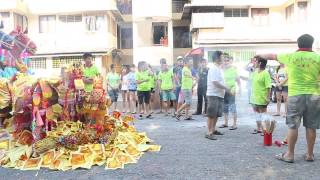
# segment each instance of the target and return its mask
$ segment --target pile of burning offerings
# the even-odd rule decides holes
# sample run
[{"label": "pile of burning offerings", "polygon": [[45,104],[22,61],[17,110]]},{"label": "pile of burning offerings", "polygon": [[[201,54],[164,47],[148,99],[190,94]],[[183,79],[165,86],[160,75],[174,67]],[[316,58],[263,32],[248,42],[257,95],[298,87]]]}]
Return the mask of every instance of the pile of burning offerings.
[{"label": "pile of burning offerings", "polygon": [[106,169],[112,169],[123,168],[125,164],[132,163],[136,163],[137,161],[145,151],[160,151],[160,146],[151,144],[151,140],[147,138],[146,133],[138,133],[133,126],[134,117],[130,116],[123,116],[118,111],[109,116],[107,109],[109,102],[101,85],[101,81],[98,77],[95,80],[94,90],[90,93],[85,93],[79,90],[70,88],[64,88],[62,81],[59,79],[34,79],[30,76],[18,75],[15,81],[12,82],[5,79],[0,79],[0,117],[3,127],[0,131],[0,164],[2,167],[13,168],[23,170],[36,170],[42,167],[54,170],[67,170],[79,168],[90,168],[95,165],[101,166],[104,165]]}]

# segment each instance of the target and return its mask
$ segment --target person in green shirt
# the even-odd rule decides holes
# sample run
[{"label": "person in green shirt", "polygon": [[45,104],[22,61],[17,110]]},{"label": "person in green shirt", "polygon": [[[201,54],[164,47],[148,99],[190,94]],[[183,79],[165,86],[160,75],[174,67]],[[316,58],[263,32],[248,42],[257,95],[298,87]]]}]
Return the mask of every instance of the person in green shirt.
[{"label": "person in green shirt", "polygon": [[257,55],[257,57],[273,60],[277,60],[286,66],[288,77],[288,111],[286,121],[287,126],[288,124],[289,130],[287,136],[288,147],[287,151],[276,156],[277,159],[290,163],[294,163],[294,151],[298,136],[298,129],[301,123],[301,119],[303,119],[303,124],[306,129],[307,151],[304,157],[307,162],[314,161],[314,153],[313,153],[316,136],[316,129],[320,129],[320,120],[319,116],[320,112],[320,79],[319,81],[320,73],[320,55],[312,51],[312,47],[315,39],[309,34],[304,34],[297,39],[298,47],[298,51],[286,54],[269,54]]},{"label": "person in green shirt", "polygon": [[110,71],[107,75],[107,79],[106,77],[107,83],[107,88],[108,94],[111,99],[113,108],[112,107],[113,111],[116,111],[117,109],[117,102],[119,93],[120,83],[120,76],[115,70],[115,66],[116,65],[112,64],[110,66]]},{"label": "person in green shirt", "polygon": [[172,100],[173,104],[173,113],[174,115],[176,104],[176,98],[175,94],[173,90],[175,89],[174,84],[174,76],[173,69],[169,69],[167,64],[166,63],[162,63],[164,64],[161,64],[161,71],[160,71],[158,76],[160,89],[161,93],[162,100],[163,102],[163,106],[165,110],[166,116],[170,115],[169,114],[169,108]]},{"label": "person in green shirt", "polygon": [[186,112],[185,117],[186,115],[185,120],[193,120],[191,114],[190,116],[189,112],[192,102],[192,96],[193,82],[193,78],[192,74],[191,69],[193,65],[193,59],[189,59],[188,58],[184,59],[184,66],[182,70],[181,89],[182,92],[180,92],[178,103],[180,103],[182,104],[177,111],[176,118],[178,120],[180,120],[182,110],[185,110]]},{"label": "person in green shirt", "polygon": [[83,81],[85,85],[84,90],[89,93],[93,91],[93,85],[94,77],[98,76],[100,74],[97,67],[96,66],[92,64],[92,60],[93,56],[91,53],[86,53],[83,55],[83,59],[85,63],[84,66],[83,77]]},{"label": "person in green shirt", "polygon": [[138,64],[138,72],[136,75],[137,91],[138,96],[139,108],[140,113],[139,117],[142,118],[143,116],[142,114],[146,113],[146,118],[152,118],[150,111],[150,98],[151,92],[150,81],[151,73],[148,69],[147,63],[143,61],[140,61]]},{"label": "person in green shirt", "polygon": [[267,111],[267,107],[270,101],[271,80],[271,78],[269,73],[266,69],[267,61],[266,59],[258,58],[257,59],[255,64],[257,68],[253,74],[252,75],[252,92],[250,101],[252,105],[254,111],[256,115],[256,119],[257,127],[252,134],[258,134],[262,133],[262,122],[261,122]]},{"label": "person in green shirt", "polygon": [[230,93],[226,91],[224,98],[224,117],[225,123],[219,128],[224,128],[228,127],[228,120],[229,112],[233,114],[233,124],[230,129],[231,130],[236,130],[237,128],[237,113],[235,99],[236,101],[236,84],[238,85],[239,93],[240,95],[241,93],[241,85],[240,76],[238,75],[238,71],[236,67],[232,65],[233,61],[233,57],[228,54],[225,54],[225,59],[223,68],[224,70],[224,78],[226,86],[230,89]]}]

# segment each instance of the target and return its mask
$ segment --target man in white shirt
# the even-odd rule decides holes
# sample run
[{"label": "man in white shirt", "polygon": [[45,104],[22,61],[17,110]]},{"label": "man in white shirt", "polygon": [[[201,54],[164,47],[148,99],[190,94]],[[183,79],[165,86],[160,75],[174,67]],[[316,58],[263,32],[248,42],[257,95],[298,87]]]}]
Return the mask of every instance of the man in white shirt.
[{"label": "man in white shirt", "polygon": [[216,123],[219,117],[222,117],[223,109],[223,99],[226,91],[230,90],[225,86],[224,79],[223,71],[221,67],[220,67],[223,63],[223,52],[219,51],[216,51],[212,59],[213,61],[213,66],[209,68],[207,83],[207,90],[208,106],[207,113],[208,119],[207,124],[208,128],[208,132],[205,137],[208,139],[213,140],[217,140],[215,136],[216,135],[223,135],[223,134],[215,130],[216,126]]}]

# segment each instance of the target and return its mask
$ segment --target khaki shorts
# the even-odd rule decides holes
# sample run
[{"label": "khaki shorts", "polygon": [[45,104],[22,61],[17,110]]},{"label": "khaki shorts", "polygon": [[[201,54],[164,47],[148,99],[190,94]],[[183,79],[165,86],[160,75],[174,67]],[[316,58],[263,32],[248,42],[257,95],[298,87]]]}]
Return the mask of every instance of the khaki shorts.
[{"label": "khaki shorts", "polygon": [[296,96],[288,97],[288,113],[286,121],[286,123],[290,129],[298,129],[301,123],[301,119],[303,118],[303,125],[307,128],[316,129],[320,129],[320,96],[316,95],[298,95],[300,96]]},{"label": "khaki shorts", "polygon": [[215,96],[207,96],[208,102],[207,112],[207,116],[210,118],[215,118],[222,117],[224,102],[223,98]]}]

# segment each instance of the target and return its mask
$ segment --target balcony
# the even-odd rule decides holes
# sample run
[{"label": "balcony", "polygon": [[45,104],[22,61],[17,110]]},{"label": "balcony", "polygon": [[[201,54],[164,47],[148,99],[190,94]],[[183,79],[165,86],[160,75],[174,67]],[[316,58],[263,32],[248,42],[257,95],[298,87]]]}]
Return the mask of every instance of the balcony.
[{"label": "balcony", "polygon": [[191,30],[204,28],[219,29],[224,28],[224,13],[192,13],[191,26],[190,28]]},{"label": "balcony", "polygon": [[154,21],[168,21],[171,19],[172,15],[172,11],[171,7],[172,5],[171,0],[135,0],[133,4],[132,10],[133,20],[136,21],[143,21],[147,20]]},{"label": "balcony", "polygon": [[66,0],[29,0],[28,3],[29,8],[32,13],[37,14],[54,14],[70,12],[70,13],[75,12],[79,12],[98,11],[117,10],[117,4],[115,0],[89,0],[91,1],[83,0],[79,0],[75,3],[74,1]]},{"label": "balcony", "polygon": [[26,13],[27,11],[27,6],[25,2],[21,0],[0,0],[1,7],[0,5],[1,12],[2,11],[17,10],[21,13]]}]

